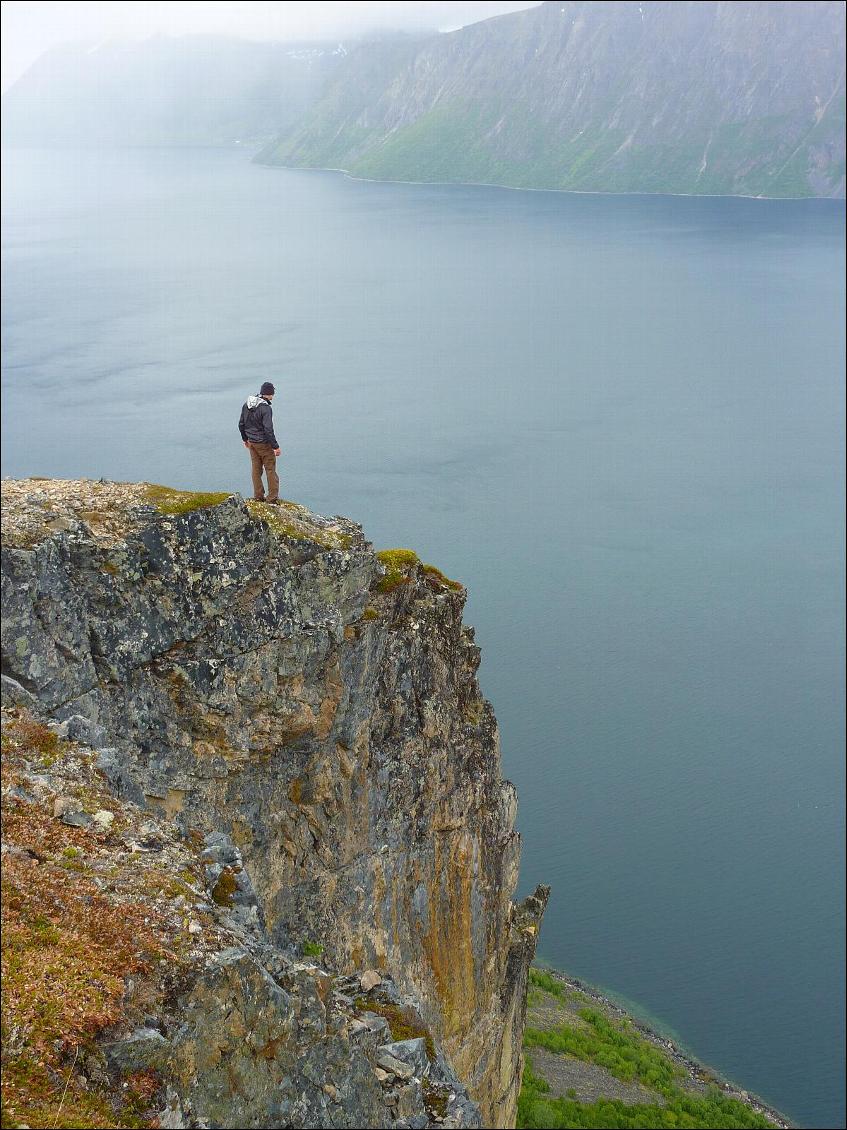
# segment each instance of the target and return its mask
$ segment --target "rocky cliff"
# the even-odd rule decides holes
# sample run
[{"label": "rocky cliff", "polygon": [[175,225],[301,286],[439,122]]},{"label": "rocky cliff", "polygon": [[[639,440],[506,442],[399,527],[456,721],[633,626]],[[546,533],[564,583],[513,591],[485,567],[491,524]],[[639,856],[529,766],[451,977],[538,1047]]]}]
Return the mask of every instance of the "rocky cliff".
[{"label": "rocky cliff", "polygon": [[[128,812],[147,812],[159,832],[197,850],[205,887],[194,893],[221,939],[167,998],[170,1019],[146,1037],[110,1031],[112,1043],[148,1049],[134,1064],[153,1068],[173,1125],[430,1125],[512,1125],[519,1086],[526,980],[546,891],[513,905],[519,858],[514,787],[501,779],[496,721],[475,680],[480,654],[462,618],[464,589],[404,550],[377,556],[357,525],[340,518],[324,519],[290,503],[273,508],[225,496],[197,496],[144,485],[31,481],[4,484],[3,671],[7,704],[55,727],[61,740],[77,739],[72,756],[105,779]],[[43,803],[46,790],[61,821],[79,812],[77,827],[107,850],[110,830],[92,826],[103,797],[61,803],[62,788],[33,753],[13,784],[16,805]]]},{"label": "rocky cliff", "polygon": [[483,182],[511,186],[589,191],[844,197],[845,9],[837,0],[803,3],[751,0],[555,0],[527,10],[487,20],[386,55],[374,44],[352,48],[302,122],[285,131],[257,159],[289,166],[342,168],[358,176],[393,180]]}]

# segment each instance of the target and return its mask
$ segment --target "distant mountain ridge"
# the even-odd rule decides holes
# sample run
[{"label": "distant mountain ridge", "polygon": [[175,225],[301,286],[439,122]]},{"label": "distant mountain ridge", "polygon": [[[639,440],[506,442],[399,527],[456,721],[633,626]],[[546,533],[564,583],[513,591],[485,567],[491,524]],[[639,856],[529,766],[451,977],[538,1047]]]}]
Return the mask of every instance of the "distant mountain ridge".
[{"label": "distant mountain ridge", "polygon": [[177,36],[155,36],[141,43],[110,40],[101,44],[61,46],[46,53],[4,94],[2,118],[4,144],[13,146],[166,145],[182,146],[248,144],[254,148],[301,121],[347,50],[337,43],[261,43],[208,35]]},{"label": "distant mountain ridge", "polygon": [[844,94],[845,4],[826,0],[804,3],[697,0],[554,0],[538,7],[491,19],[417,44],[395,45],[389,55],[362,45],[345,58],[308,114],[258,155],[261,162],[293,166],[341,168],[357,176],[399,180],[485,182],[512,186],[590,191],[843,197],[844,193]]},{"label": "distant mountain ridge", "polygon": [[56,48],[41,58],[2,98],[3,143],[12,146],[139,146],[244,145],[265,165],[341,169],[360,177],[407,181],[483,182],[515,187],[587,191],[838,197],[845,195],[845,4],[838,0],[555,0],[443,34],[392,35],[351,43],[258,43],[213,36],[154,37],[144,42]]}]

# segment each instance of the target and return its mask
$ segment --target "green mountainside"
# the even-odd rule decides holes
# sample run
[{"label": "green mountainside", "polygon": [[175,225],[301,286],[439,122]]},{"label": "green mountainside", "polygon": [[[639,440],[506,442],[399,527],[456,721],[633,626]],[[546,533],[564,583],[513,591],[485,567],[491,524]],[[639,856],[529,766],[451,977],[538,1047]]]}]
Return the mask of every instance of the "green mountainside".
[{"label": "green mountainside", "polygon": [[839,0],[730,0],[557,0],[442,34],[390,35],[347,43],[258,43],[205,35],[59,47],[47,53],[4,94],[2,112],[4,146],[245,146],[261,163],[305,168],[337,168],[360,177],[389,180],[493,183],[513,187],[583,191],[843,197],[845,182],[845,5]]},{"label": "green mountainside", "polygon": [[837,2],[800,3],[694,0],[589,2],[565,0],[489,20],[415,44],[360,44],[340,63],[325,92],[302,120],[259,153],[260,162],[300,167],[342,168],[357,176],[382,179],[495,183],[508,186],[589,191],[800,196],[844,196],[844,5]]}]

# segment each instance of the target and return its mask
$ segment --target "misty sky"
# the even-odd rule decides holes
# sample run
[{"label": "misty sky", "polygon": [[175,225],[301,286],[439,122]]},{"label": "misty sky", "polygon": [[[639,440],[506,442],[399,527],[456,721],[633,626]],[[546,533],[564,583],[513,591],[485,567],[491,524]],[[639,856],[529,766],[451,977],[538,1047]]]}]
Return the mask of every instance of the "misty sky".
[{"label": "misty sky", "polygon": [[398,28],[412,30],[436,28],[444,31],[502,13],[535,6],[538,0],[519,2],[490,2],[486,0],[296,0],[64,0],[2,0],[2,89],[7,89],[40,54],[59,43],[83,40],[101,41],[115,36],[142,39],[157,32],[175,35],[199,32],[225,34],[250,39],[293,40],[351,37],[375,29]]}]

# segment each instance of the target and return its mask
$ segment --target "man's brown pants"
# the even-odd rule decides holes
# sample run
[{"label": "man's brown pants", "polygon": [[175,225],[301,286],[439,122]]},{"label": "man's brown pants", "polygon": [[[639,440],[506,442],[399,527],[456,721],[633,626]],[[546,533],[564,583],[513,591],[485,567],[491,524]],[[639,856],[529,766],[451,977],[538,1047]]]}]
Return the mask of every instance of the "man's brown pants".
[{"label": "man's brown pants", "polygon": [[[267,443],[258,443],[250,442],[249,446],[252,468],[252,480],[255,499],[273,502],[278,499],[279,489],[279,480],[276,471],[276,458],[273,447]],[[262,476],[263,469],[266,473],[268,485],[268,495],[265,499],[265,492]]]}]

